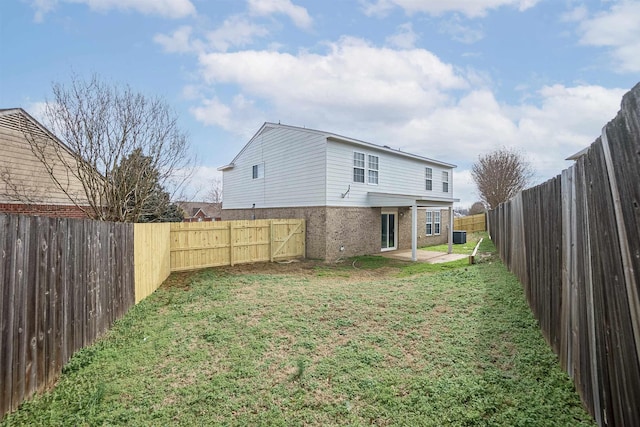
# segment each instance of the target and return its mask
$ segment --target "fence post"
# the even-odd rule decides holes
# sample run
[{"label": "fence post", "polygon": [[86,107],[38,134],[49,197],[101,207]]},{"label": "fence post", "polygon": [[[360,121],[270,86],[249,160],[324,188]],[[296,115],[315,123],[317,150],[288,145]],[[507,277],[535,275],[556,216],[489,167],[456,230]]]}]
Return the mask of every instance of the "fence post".
[{"label": "fence post", "polygon": [[621,255],[626,287],[627,296],[629,300],[629,311],[632,322],[632,328],[634,336],[636,349],[636,355],[640,360],[640,299],[635,281],[631,251],[630,251],[622,209],[619,190],[617,185],[610,145],[607,136],[607,125],[603,129],[601,137],[604,156],[614,208],[614,213],[618,234],[617,232]]},{"label": "fence post", "polygon": [[229,222],[229,251],[230,249],[229,257],[230,265],[233,266],[234,264],[233,254],[234,250],[233,239],[233,227],[232,222]]},{"label": "fence post", "polygon": [[269,244],[270,262],[274,262],[273,243],[274,238],[273,223],[273,219],[272,219],[270,220],[269,221],[269,229],[270,233]]}]

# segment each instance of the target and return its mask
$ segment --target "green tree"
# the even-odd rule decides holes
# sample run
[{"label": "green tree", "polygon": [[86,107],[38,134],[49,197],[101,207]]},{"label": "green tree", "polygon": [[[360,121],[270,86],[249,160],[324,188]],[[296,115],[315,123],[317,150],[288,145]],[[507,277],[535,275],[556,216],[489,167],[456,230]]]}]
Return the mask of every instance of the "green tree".
[{"label": "green tree", "polygon": [[154,165],[152,157],[144,155],[141,149],[136,149],[119,164],[113,171],[110,178],[113,185],[113,190],[121,204],[106,208],[115,210],[110,216],[123,218],[129,222],[173,222],[182,221],[183,213],[175,204],[171,203],[169,193],[164,190],[159,182],[160,173]]}]

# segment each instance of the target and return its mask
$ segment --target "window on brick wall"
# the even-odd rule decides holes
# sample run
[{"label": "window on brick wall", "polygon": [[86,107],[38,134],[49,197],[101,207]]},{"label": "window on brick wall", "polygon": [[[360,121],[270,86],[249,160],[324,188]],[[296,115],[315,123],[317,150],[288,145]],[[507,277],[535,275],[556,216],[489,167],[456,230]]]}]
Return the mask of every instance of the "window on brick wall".
[{"label": "window on brick wall", "polygon": [[428,236],[437,235],[441,235],[441,213],[439,210],[433,211],[427,210],[426,215],[425,234]]}]

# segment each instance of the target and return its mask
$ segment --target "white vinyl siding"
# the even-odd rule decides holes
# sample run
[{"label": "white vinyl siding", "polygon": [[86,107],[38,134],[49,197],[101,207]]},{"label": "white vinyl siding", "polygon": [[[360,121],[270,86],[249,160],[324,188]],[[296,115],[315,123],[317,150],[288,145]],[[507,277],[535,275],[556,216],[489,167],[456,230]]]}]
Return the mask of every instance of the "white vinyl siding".
[{"label": "white vinyl siding", "polygon": [[[326,174],[327,194],[326,205],[331,206],[344,206],[365,207],[370,206],[367,197],[367,192],[373,192],[403,194],[422,196],[426,198],[437,197],[451,198],[451,184],[449,187],[450,193],[443,193],[439,191],[442,187],[441,178],[444,167],[418,160],[380,150],[362,150],[358,147],[338,141],[327,140],[326,165],[327,169]],[[378,157],[378,185],[373,185],[353,182],[354,151]],[[425,167],[430,167],[433,172],[433,191],[425,191]],[[452,168],[446,168],[450,172]]]},{"label": "white vinyl siding", "polygon": [[[451,168],[424,160],[408,157],[402,153],[389,152],[381,147],[365,146],[355,143],[327,138],[327,134],[319,131],[268,124],[249,141],[223,173],[224,198],[223,209],[248,209],[255,203],[256,208],[321,206],[372,207],[369,193],[383,193],[400,194],[428,198],[451,198]],[[433,191],[425,191],[425,167],[432,169],[432,179]],[[449,172],[449,194],[439,191],[442,187],[441,179],[443,170]],[[263,179],[254,179],[254,166],[263,165]],[[355,179],[354,169],[362,170]],[[259,166],[255,171],[260,176]]]},{"label": "white vinyl siding", "polygon": [[[251,208],[254,202],[257,208],[274,207],[323,206],[326,199],[325,188],[326,163],[325,146],[326,140],[321,134],[299,130],[275,127],[266,129],[252,139],[234,161],[233,168],[223,171],[224,198],[223,209],[234,209]],[[253,165],[264,164],[264,179],[253,180]]]}]

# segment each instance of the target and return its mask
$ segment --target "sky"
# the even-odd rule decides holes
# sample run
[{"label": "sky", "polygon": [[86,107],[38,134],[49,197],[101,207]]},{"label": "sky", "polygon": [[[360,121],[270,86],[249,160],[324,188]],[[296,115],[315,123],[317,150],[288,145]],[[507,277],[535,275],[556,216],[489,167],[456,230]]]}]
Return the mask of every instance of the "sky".
[{"label": "sky", "polygon": [[214,179],[222,177],[217,168],[230,162],[265,121],[323,130],[455,164],[453,189],[459,207],[468,207],[479,198],[469,170],[478,157],[503,146],[519,151],[535,170],[534,185],[553,177],[572,164],[564,159],[591,144],[619,109],[622,95],[640,81],[640,0],[133,0],[1,0],[0,5],[0,108],[21,107],[38,118],[55,82],[68,85],[73,74],[89,79],[95,72],[103,79],[153,97],[161,96],[178,115],[181,128],[186,131],[199,164],[187,192],[195,200],[203,198]]}]

